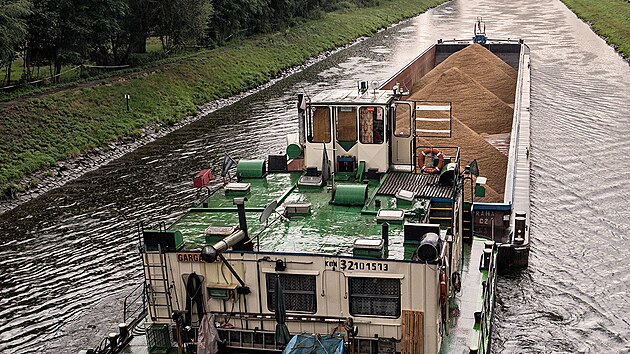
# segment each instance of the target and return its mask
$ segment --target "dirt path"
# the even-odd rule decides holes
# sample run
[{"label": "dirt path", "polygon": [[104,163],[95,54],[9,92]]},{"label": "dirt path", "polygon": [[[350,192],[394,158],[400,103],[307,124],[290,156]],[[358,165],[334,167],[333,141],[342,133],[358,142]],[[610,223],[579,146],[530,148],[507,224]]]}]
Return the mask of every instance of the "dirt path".
[{"label": "dirt path", "polygon": [[132,79],[144,73],[167,67],[173,63],[169,63],[167,64],[160,64],[128,73],[116,75],[116,74],[105,78],[80,82],[69,83],[66,85],[30,94],[27,94],[11,100],[0,102],[0,109],[9,108],[13,106],[24,102],[30,99],[44,97],[56,93],[69,90],[94,87],[104,83],[116,81],[122,78]]}]

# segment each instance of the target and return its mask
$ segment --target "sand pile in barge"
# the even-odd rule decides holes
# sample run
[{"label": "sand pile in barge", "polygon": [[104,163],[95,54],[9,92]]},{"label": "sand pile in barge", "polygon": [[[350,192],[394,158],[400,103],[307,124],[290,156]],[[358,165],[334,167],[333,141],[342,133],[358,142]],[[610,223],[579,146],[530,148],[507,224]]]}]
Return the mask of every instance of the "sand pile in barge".
[{"label": "sand pile in barge", "polygon": [[473,44],[457,52],[450,56],[414,84],[412,92],[417,92],[432,82],[443,73],[453,68],[457,68],[477,82],[486,89],[491,92],[504,102],[508,104],[514,103],[517,72],[510,66],[487,49],[478,44]]},{"label": "sand pile in barge", "polygon": [[480,174],[488,178],[486,197],[482,201],[503,201],[503,192],[505,188],[505,174],[507,167],[507,157],[487,142],[480,136],[456,118],[454,118],[453,122],[451,138],[417,138],[417,146],[460,146],[462,166],[464,166],[477,158]]},{"label": "sand pile in barge", "polygon": [[488,177],[486,196],[480,200],[484,201],[503,202],[507,164],[507,157],[483,138],[488,135],[507,133],[511,131],[513,112],[512,105],[514,101],[517,73],[513,68],[481,45],[473,44],[453,54],[421,79],[415,83],[410,98],[415,100],[446,101],[452,102],[453,121],[451,138],[417,138],[417,146],[460,146],[462,165],[470,163],[473,159],[477,159],[481,176]]},{"label": "sand pile in barge", "polygon": [[432,82],[419,91],[414,93],[409,97],[415,100],[448,101],[452,102],[452,108],[453,116],[479,134],[495,134],[511,132],[513,109],[511,107],[458,68],[451,68],[441,74]]}]

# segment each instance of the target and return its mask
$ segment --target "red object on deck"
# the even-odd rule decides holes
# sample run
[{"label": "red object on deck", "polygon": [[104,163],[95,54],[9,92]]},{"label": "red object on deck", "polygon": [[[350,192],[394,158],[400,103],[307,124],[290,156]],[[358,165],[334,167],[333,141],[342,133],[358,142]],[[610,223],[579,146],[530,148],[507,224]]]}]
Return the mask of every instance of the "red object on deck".
[{"label": "red object on deck", "polygon": [[193,180],[195,189],[196,188],[200,188],[208,184],[210,180],[214,178],[210,169],[204,169],[196,174]]}]

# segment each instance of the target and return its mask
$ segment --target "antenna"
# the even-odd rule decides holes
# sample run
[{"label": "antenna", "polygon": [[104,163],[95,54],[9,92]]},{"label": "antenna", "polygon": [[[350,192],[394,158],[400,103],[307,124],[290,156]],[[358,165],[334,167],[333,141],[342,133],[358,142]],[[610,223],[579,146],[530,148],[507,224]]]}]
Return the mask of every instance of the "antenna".
[{"label": "antenna", "polygon": [[373,93],[374,95],[376,94],[376,90],[379,84],[379,82],[375,80],[373,81],[372,82]]}]

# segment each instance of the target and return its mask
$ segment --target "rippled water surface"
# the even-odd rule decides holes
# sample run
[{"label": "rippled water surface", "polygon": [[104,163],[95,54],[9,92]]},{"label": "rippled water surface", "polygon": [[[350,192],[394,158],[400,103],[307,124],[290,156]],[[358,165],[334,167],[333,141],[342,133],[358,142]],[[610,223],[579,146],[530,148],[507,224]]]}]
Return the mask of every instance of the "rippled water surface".
[{"label": "rippled water surface", "polygon": [[455,0],[357,44],[238,103],[218,111],[9,212],[0,216],[0,353],[56,352],[75,353],[82,347],[95,346],[122,316],[121,299],[139,282],[141,273],[136,230],[138,223],[172,222],[196,199],[190,183],[195,171],[208,166],[218,167],[224,152],[236,157],[261,157],[282,151],[285,133],[298,130],[294,115],[295,93],[303,88],[312,94],[333,87],[354,87],[357,80],[383,81],[439,38],[470,38],[476,16],[484,16],[490,37],[524,38],[532,52],[532,250],[528,271],[499,280],[499,309],[494,325],[493,351],[499,353],[603,353],[630,352],[629,246],[630,212],[630,66],[557,0],[517,1]]}]

